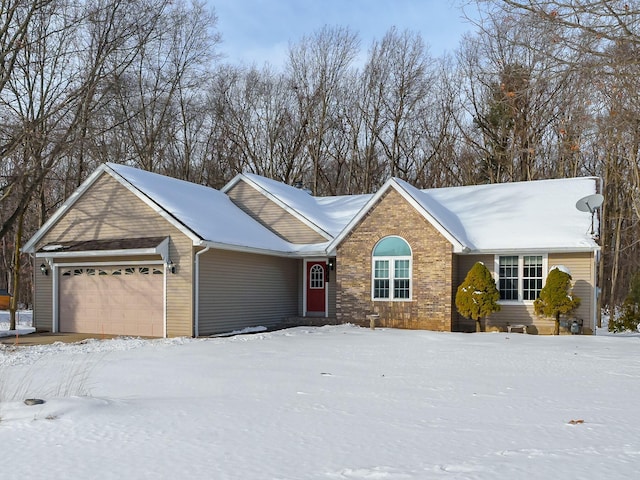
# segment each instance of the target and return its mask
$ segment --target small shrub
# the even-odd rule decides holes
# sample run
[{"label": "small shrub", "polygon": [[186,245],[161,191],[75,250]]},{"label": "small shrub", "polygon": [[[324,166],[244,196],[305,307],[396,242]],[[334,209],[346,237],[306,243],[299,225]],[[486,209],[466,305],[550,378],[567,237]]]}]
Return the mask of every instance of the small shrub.
[{"label": "small shrub", "polygon": [[553,268],[548,275],[544,286],[540,292],[539,298],[534,301],[534,310],[537,315],[542,315],[554,318],[555,322],[554,334],[559,336],[559,331],[560,315],[573,312],[580,304],[580,299],[571,295],[571,282],[572,278],[570,274],[558,268]]},{"label": "small shrub", "polygon": [[476,332],[481,331],[481,319],[487,317],[501,308],[498,302],[499,298],[499,294],[491,273],[483,263],[477,262],[468,272],[462,284],[458,287],[455,301],[458,312],[465,317],[476,321]]},{"label": "small shrub", "polygon": [[640,271],[633,276],[631,283],[630,290],[622,306],[622,309],[620,315],[611,317],[608,328],[612,332],[633,331],[637,331],[640,324]]}]

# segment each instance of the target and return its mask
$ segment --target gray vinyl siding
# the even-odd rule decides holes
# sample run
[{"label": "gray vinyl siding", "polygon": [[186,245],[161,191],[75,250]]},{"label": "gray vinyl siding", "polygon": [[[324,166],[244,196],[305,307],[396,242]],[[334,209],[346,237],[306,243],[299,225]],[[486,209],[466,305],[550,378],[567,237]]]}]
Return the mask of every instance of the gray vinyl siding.
[{"label": "gray vinyl siding", "polygon": [[52,285],[53,271],[47,266],[49,270],[48,276],[42,275],[40,271],[41,259],[36,259],[34,271],[34,289],[36,293],[34,297],[34,305],[33,318],[34,326],[37,331],[52,331],[53,325],[53,298]]},{"label": "gray vinyl siding", "polygon": [[298,288],[300,277],[300,261],[291,259],[220,250],[210,250],[200,256],[199,327],[199,335],[203,336],[234,331],[249,327],[262,326],[269,328],[280,325],[285,318],[296,316],[298,311]]},{"label": "gray vinyl siding", "polygon": [[295,244],[310,244],[327,242],[326,238],[282,208],[253,187],[241,180],[232,187],[227,193],[231,200],[240,208],[261,224],[286,240]]},{"label": "gray vinyl siding", "polygon": [[335,318],[336,316],[336,283],[335,279],[336,275],[334,270],[330,274],[330,281],[326,283],[328,290],[328,317]]},{"label": "gray vinyl siding", "polygon": [[[193,245],[190,239],[110,175],[104,172],[50,229],[38,243],[37,250],[46,244],[60,241],[109,239],[164,236],[170,237],[169,248],[170,259],[176,266],[176,273],[167,275],[167,333],[168,337],[193,335],[193,293],[192,289],[193,267]],[[46,308],[47,303],[52,304],[52,296],[51,287],[47,290],[38,283],[35,292],[37,310],[34,314],[36,324],[50,324],[52,316],[51,307]],[[114,259],[101,257],[92,257],[93,262],[110,261]]]}]

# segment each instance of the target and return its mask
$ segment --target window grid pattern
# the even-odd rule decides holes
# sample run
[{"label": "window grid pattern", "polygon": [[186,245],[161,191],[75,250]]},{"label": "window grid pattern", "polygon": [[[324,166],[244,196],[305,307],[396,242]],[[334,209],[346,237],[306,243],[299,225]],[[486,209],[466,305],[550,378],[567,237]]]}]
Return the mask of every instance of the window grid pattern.
[{"label": "window grid pattern", "polygon": [[324,269],[321,265],[317,264],[311,267],[310,272],[310,289],[324,289]]},{"label": "window grid pattern", "polygon": [[374,298],[381,299],[389,298],[389,260],[374,260]]},{"label": "window grid pattern", "polygon": [[498,257],[497,265],[498,275],[498,286],[500,294],[500,300],[513,301],[533,301],[538,298],[544,283],[544,274],[546,262],[545,256],[541,255],[528,255],[520,256],[515,255],[511,256],[502,256]]},{"label": "window grid pattern", "polygon": [[394,298],[409,299],[410,276],[409,259],[405,260],[395,260],[394,281]]},{"label": "window grid pattern", "polygon": [[403,238],[391,236],[383,239],[374,248],[372,262],[373,269],[372,282],[372,293],[373,299],[382,300],[411,300],[411,249]]},{"label": "window grid pattern", "polygon": [[543,260],[542,256],[523,256],[523,300],[533,300],[537,299],[543,286]]},{"label": "window grid pattern", "polygon": [[518,256],[501,256],[499,259],[499,284],[500,300],[518,300]]}]

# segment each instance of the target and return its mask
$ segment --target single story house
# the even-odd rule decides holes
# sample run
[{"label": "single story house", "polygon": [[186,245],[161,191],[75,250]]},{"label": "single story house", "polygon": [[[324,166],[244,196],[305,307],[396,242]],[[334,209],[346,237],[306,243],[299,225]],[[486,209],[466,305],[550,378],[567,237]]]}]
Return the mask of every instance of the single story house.
[{"label": "single story house", "polygon": [[599,192],[599,180],[593,177],[420,190],[397,178],[390,178],[375,194],[315,197],[304,190],[253,174],[238,174],[222,191],[110,162],[99,167],[68,199],[23,247],[35,260],[34,323],[39,331],[152,336],[206,336],[255,326],[276,327],[286,322],[315,324],[351,322],[368,325],[367,315],[376,314],[379,326],[446,331],[473,330],[473,322],[460,317],[455,310],[455,291],[473,264],[480,260],[492,271],[501,294],[502,310],[488,318],[489,328],[505,329],[509,323],[527,325],[530,332],[551,333],[554,321],[535,317],[532,306],[552,265],[563,265],[572,272],[574,293],[583,300],[575,316],[581,320],[584,334],[594,332],[598,308],[596,281],[600,249],[595,239],[594,214],[576,209],[576,201]]}]

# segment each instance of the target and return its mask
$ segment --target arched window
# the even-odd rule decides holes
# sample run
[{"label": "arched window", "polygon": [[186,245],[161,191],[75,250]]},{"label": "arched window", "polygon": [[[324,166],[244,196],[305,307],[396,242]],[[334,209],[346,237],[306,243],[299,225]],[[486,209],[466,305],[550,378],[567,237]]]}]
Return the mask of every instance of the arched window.
[{"label": "arched window", "polygon": [[394,236],[389,236],[380,240],[374,248],[372,258],[372,296],[374,300],[411,300],[411,294],[412,257],[411,248],[404,239]]},{"label": "arched window", "polygon": [[311,267],[310,272],[310,289],[324,289],[324,269],[321,265],[317,264]]}]

